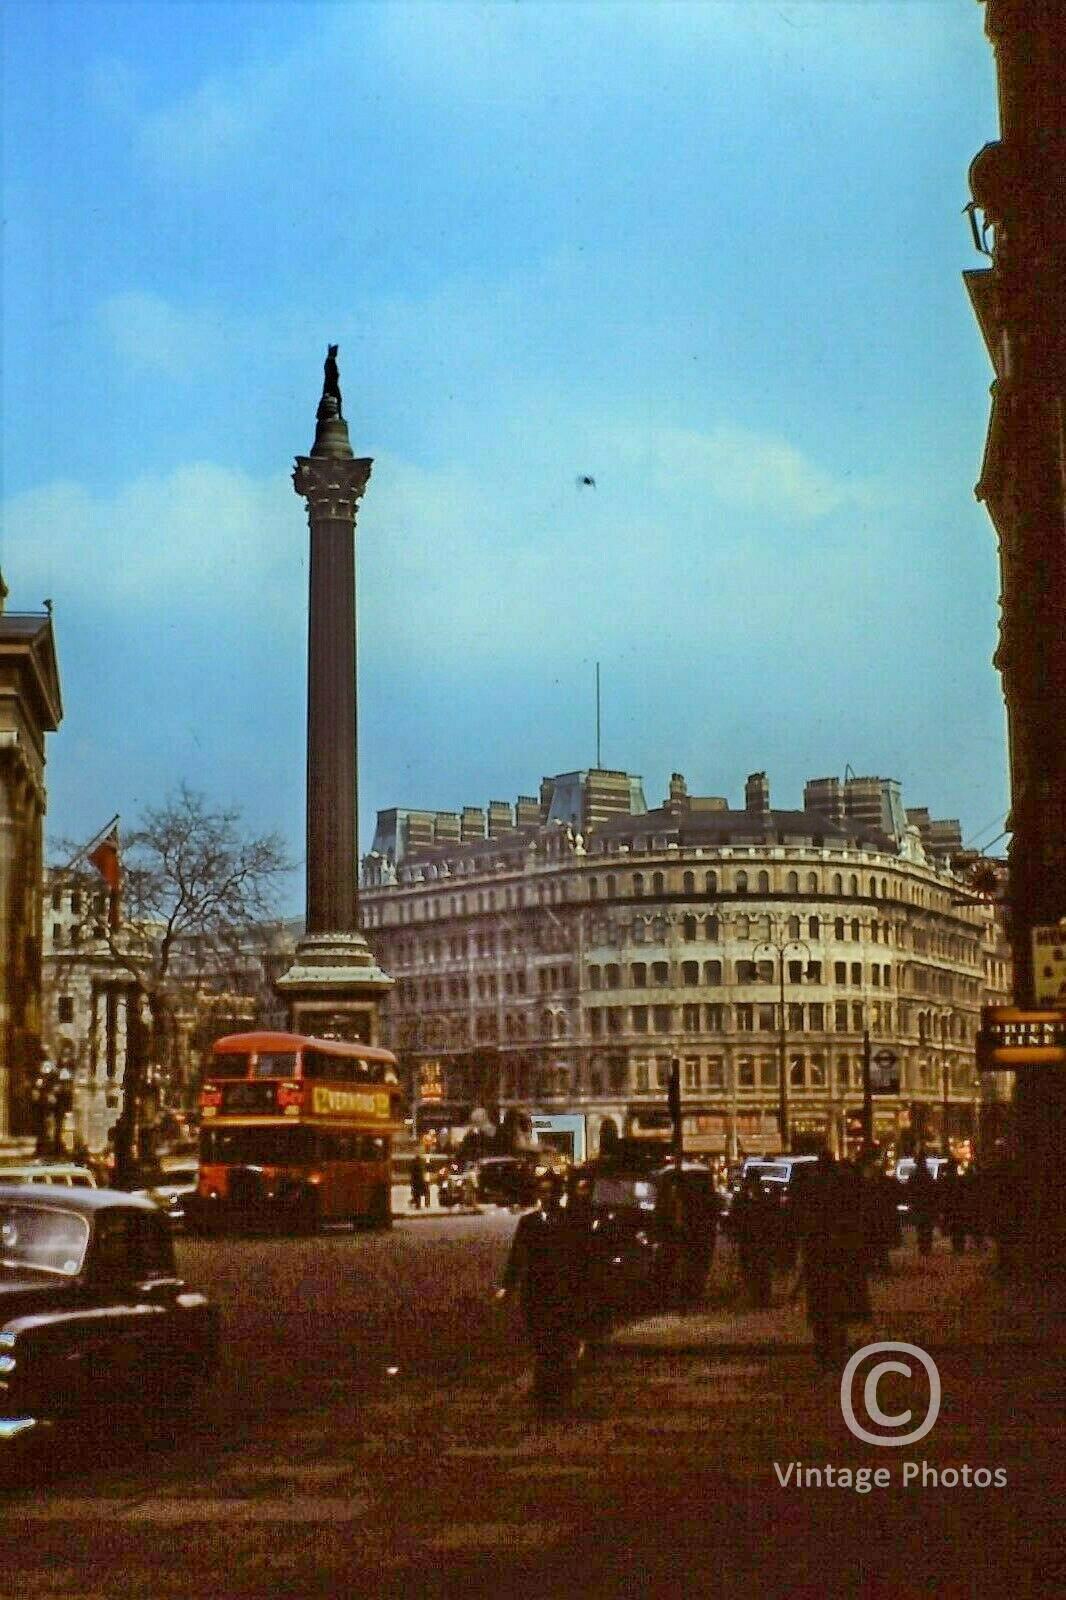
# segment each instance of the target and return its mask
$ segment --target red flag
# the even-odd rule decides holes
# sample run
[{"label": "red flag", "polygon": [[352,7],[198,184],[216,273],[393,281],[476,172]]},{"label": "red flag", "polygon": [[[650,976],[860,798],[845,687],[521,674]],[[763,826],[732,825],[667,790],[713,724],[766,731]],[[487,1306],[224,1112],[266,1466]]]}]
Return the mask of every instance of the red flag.
[{"label": "red flag", "polygon": [[88,854],[88,859],[101,874],[112,893],[116,894],[120,886],[121,876],[118,835],[117,828],[113,827],[110,831]]},{"label": "red flag", "polygon": [[118,832],[115,824],[88,854],[88,859],[98,870],[108,886],[109,892],[109,926],[113,931],[121,927],[121,905],[120,901],[121,869]]}]

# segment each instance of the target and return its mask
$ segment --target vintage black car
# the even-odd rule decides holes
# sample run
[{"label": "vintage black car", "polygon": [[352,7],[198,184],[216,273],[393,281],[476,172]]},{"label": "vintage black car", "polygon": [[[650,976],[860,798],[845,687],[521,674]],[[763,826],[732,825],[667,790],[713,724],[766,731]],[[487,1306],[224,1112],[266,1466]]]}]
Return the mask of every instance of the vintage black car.
[{"label": "vintage black car", "polygon": [[714,1251],[720,1206],[710,1172],[699,1164],[634,1165],[606,1162],[585,1169],[597,1261],[597,1293],[616,1319],[697,1304],[703,1292]]},{"label": "vintage black car", "polygon": [[177,1418],[191,1406],[200,1382],[212,1374],[220,1354],[218,1309],[177,1275],[169,1224],[160,1209],[149,1201],[111,1190],[64,1190],[25,1185],[0,1185],[0,1438],[11,1438],[43,1422],[56,1422],[103,1407],[111,1414],[130,1408],[153,1420]]}]

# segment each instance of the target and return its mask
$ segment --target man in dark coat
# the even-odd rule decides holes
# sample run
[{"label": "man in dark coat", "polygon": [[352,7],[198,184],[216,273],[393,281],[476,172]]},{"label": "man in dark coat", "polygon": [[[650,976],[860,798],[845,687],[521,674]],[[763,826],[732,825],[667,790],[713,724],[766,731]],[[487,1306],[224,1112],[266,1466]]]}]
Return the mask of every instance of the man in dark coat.
[{"label": "man in dark coat", "polygon": [[781,1220],[778,1197],[760,1183],[755,1173],[749,1173],[734,1199],[730,1215],[730,1223],[736,1245],[738,1262],[748,1297],[755,1308],[764,1309],[771,1305],[773,1271],[780,1248]]},{"label": "man in dark coat", "polygon": [[424,1203],[428,1208],[430,1202],[430,1188],[427,1179],[425,1163],[421,1155],[416,1155],[411,1169],[410,1184],[410,1190],[411,1202],[415,1209],[421,1209]]},{"label": "man in dark coat", "polygon": [[834,1370],[841,1366],[847,1354],[847,1324],[869,1315],[866,1249],[862,1226],[861,1179],[852,1169],[843,1169],[827,1154],[823,1154],[802,1184],[802,1212],[799,1223],[808,1322],[811,1328],[815,1357],[821,1367]]},{"label": "man in dark coat", "polygon": [[923,1255],[931,1254],[937,1201],[934,1177],[928,1166],[924,1150],[919,1150],[916,1158],[914,1171],[907,1185],[907,1197],[910,1217],[916,1228],[919,1253]]},{"label": "man in dark coat", "polygon": [[522,1312],[534,1359],[533,1398],[537,1411],[544,1416],[564,1411],[572,1396],[576,1364],[589,1320],[588,1302],[592,1272],[591,1240],[585,1208],[565,1206],[561,1179],[549,1172],[540,1182],[537,1208],[520,1217],[497,1295],[501,1298],[515,1292],[520,1295]]}]

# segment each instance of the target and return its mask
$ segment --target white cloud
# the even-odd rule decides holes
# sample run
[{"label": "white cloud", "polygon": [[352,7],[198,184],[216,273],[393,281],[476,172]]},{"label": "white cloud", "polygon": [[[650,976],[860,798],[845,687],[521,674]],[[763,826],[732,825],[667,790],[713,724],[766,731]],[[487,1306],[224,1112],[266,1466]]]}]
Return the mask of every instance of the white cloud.
[{"label": "white cloud", "polygon": [[305,550],[298,513],[294,513],[291,488],[282,477],[257,482],[243,474],[205,463],[182,466],[169,473],[138,478],[110,495],[96,495],[74,482],[54,482],[10,499],[4,509],[4,557],[25,595],[52,596],[58,613],[64,606],[126,616],[128,622],[147,617],[155,627],[161,615],[201,612],[215,617],[230,607],[245,612],[252,589],[257,607],[286,608]]},{"label": "white cloud", "polygon": [[730,424],[721,424],[704,433],[672,427],[652,434],[643,444],[654,465],[657,483],[663,493],[683,488],[703,493],[719,505],[808,522],[831,514],[847,504],[869,502],[869,491],[839,479],[816,465],[786,439],[764,435]]}]

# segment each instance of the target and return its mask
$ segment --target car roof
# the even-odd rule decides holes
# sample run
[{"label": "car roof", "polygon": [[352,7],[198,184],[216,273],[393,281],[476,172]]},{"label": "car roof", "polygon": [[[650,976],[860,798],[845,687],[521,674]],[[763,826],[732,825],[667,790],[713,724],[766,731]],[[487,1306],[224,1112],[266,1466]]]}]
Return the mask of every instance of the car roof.
[{"label": "car roof", "polygon": [[158,1215],[158,1208],[149,1200],[140,1198],[125,1191],[110,1189],[70,1188],[36,1184],[0,1184],[0,1201],[19,1201],[89,1213],[125,1207]]}]

